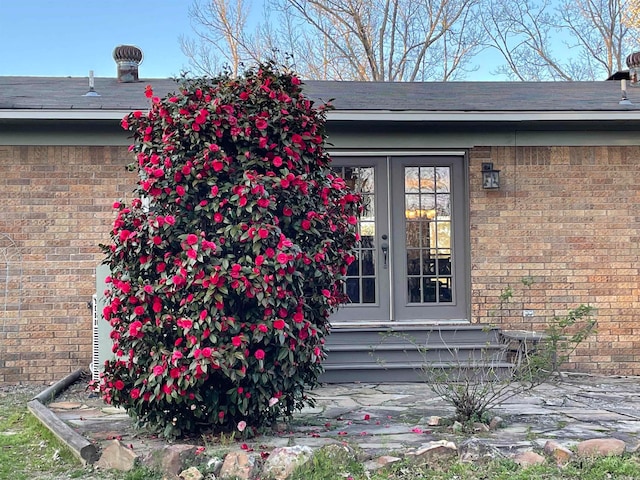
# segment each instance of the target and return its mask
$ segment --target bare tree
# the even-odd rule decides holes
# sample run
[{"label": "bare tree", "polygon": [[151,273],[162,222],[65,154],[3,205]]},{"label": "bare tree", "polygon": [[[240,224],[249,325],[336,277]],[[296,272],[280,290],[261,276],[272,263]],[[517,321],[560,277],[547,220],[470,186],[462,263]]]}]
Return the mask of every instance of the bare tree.
[{"label": "bare tree", "polygon": [[304,76],[317,79],[364,80],[381,81],[447,80],[457,78],[473,68],[470,64],[472,57],[481,48],[484,31],[478,21],[478,0],[271,0],[270,21],[266,20],[249,32],[247,19],[251,0],[194,0],[190,13],[197,39],[182,39],[183,50],[198,71],[210,73],[220,65],[213,58],[223,59],[235,71],[241,62],[288,54],[292,57],[295,68]]},{"label": "bare tree", "polygon": [[483,16],[486,33],[491,40],[489,45],[500,52],[506,63],[497,71],[514,79],[535,81],[552,80],[593,80],[606,78],[623,67],[623,60],[637,39],[637,31],[624,24],[626,0],[563,0],[559,6],[548,0],[525,0],[521,2],[512,2],[508,0],[489,0]]},{"label": "bare tree", "polygon": [[477,15],[478,0],[279,0],[281,7],[307,25],[304,33],[321,39],[325,55],[341,66],[341,78],[357,80],[388,81],[445,80],[452,78],[469,66],[469,61],[480,48],[483,32],[478,28],[473,28]]},{"label": "bare tree", "polygon": [[218,71],[224,66],[228,66],[234,75],[237,75],[241,64],[257,58],[260,52],[255,50],[252,42],[252,38],[248,32],[247,23],[252,6],[251,0],[207,0],[193,2],[190,7],[189,12],[193,29],[197,39],[185,37],[180,38],[181,48],[189,60],[191,65],[198,73],[211,75]]}]

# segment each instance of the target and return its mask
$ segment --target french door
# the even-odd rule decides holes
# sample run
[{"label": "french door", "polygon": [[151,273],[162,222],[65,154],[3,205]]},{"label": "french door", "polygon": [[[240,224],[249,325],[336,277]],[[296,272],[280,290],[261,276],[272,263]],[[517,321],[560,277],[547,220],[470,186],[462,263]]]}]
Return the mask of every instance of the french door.
[{"label": "french door", "polygon": [[361,237],[357,258],[348,268],[345,291],[350,301],[331,317],[333,324],[376,322],[442,322],[468,319],[466,205],[464,157],[458,156],[393,156],[374,157],[334,157],[333,167],[363,199],[364,207],[358,226]]}]

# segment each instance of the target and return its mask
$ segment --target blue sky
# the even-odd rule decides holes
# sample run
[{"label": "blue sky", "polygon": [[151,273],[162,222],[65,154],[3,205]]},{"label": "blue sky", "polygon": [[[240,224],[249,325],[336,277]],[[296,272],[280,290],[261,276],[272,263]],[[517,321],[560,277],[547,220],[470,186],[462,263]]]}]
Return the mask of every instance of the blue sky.
[{"label": "blue sky", "polygon": [[112,56],[113,49],[120,44],[131,44],[139,46],[144,51],[144,59],[140,69],[140,77],[149,78],[177,76],[188,63],[179,46],[179,36],[191,34],[188,12],[189,0],[0,0],[0,75],[55,76],[87,76],[90,69],[99,77],[116,75],[116,66]]},{"label": "blue sky", "polygon": [[[0,76],[63,76],[86,77],[91,69],[97,77],[115,77],[116,66],[112,56],[113,49],[119,44],[134,44],[144,51],[144,59],[140,69],[140,78],[165,78],[179,75],[183,70],[188,69],[188,62],[180,48],[179,37],[192,35],[188,12],[192,0],[0,0]],[[478,72],[469,75],[468,79],[479,80],[500,80],[489,73],[493,64],[492,56],[486,53],[477,58],[482,67]]]}]

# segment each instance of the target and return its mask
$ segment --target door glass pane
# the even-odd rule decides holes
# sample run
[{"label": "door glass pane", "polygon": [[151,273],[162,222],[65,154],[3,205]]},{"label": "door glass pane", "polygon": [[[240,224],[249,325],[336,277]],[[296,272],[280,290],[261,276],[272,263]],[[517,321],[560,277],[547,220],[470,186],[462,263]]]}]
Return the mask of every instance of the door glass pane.
[{"label": "door glass pane", "polygon": [[364,250],[363,248],[361,256],[362,270],[363,275],[374,275],[375,273],[374,255],[372,250]]},{"label": "door glass pane", "polygon": [[406,246],[409,247],[421,247],[421,223],[414,221],[407,221],[406,226],[406,239],[407,237]]},{"label": "door glass pane", "polygon": [[404,186],[405,224],[406,228],[405,237],[407,283],[408,303],[430,304],[449,303],[453,302],[452,293],[453,278],[452,274],[451,235],[452,216],[451,209],[451,167],[439,167],[409,166],[404,169],[405,179]]},{"label": "door glass pane", "polygon": [[346,293],[352,303],[360,303],[360,291],[359,282],[358,278],[347,278],[346,283]]},{"label": "door glass pane", "polygon": [[412,250],[407,250],[407,275],[420,275],[420,251],[415,249],[410,249]]},{"label": "door glass pane", "polygon": [[410,193],[419,192],[420,184],[420,178],[419,176],[420,172],[418,167],[407,167],[405,170],[405,193]]},{"label": "door glass pane", "polygon": [[363,303],[375,303],[375,278],[362,278],[362,297]]},{"label": "door glass pane", "polygon": [[435,191],[435,168],[431,167],[419,167],[420,175],[420,189],[422,193],[428,192],[431,193]]},{"label": "door glass pane", "polygon": [[421,299],[420,277],[408,277],[408,298],[410,303],[420,303]]},{"label": "door glass pane", "polygon": [[439,192],[451,192],[450,184],[451,186],[451,171],[450,167],[435,167],[435,191]]},{"label": "door glass pane", "polygon": [[353,191],[361,195],[364,209],[358,220],[358,230],[361,240],[356,249],[356,260],[348,267],[345,285],[345,292],[351,304],[367,304],[376,303],[377,278],[376,261],[377,246],[376,241],[376,219],[375,210],[376,206],[375,177],[374,167],[333,167],[334,173],[344,178],[347,183]]}]

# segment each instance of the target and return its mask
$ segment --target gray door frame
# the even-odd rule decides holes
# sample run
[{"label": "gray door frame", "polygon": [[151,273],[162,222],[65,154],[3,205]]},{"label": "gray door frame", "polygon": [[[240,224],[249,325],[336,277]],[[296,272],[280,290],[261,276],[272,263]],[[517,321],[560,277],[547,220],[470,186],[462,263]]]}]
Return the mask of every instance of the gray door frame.
[{"label": "gray door frame", "polygon": [[[368,152],[339,151],[332,153],[334,167],[375,167],[376,215],[375,254],[377,279],[376,284],[376,303],[364,305],[343,305],[330,319],[335,326],[375,324],[456,323],[468,323],[470,316],[470,254],[468,202],[468,160],[466,152],[456,151]],[[435,165],[450,166],[452,170],[452,214],[453,218],[452,239],[455,258],[452,267],[454,274],[455,301],[450,305],[412,305],[407,301],[406,270],[406,254],[404,234],[406,230],[404,211],[404,166]],[[383,242],[388,243],[389,247],[386,256],[387,267],[383,269],[386,253],[380,247]],[[381,239],[386,233],[387,239]]]}]

